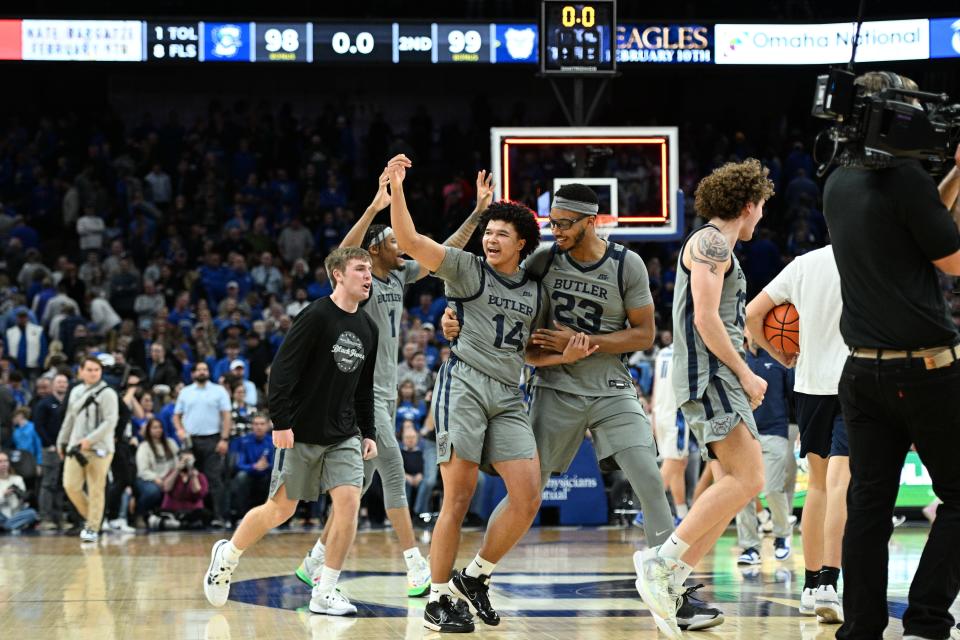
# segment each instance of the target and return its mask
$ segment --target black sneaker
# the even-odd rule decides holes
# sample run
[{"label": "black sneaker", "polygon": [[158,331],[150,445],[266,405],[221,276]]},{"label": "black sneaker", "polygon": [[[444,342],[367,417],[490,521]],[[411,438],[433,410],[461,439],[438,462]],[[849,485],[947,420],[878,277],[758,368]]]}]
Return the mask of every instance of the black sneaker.
[{"label": "black sneaker", "polygon": [[442,595],[438,601],[428,603],[425,609],[424,620],[424,628],[443,633],[469,633],[476,629],[466,604],[461,602],[455,604],[450,595]]},{"label": "black sneaker", "polygon": [[496,626],[501,622],[498,614],[492,607],[488,596],[490,577],[482,575],[478,578],[470,577],[462,569],[450,580],[449,585],[453,595],[467,601],[480,619],[487,625]]},{"label": "black sneaker", "polygon": [[700,584],[693,587],[688,588],[679,596],[680,604],[676,613],[677,623],[680,629],[693,631],[705,629],[720,625],[724,622],[723,612],[717,608],[711,607],[697,597],[694,593],[705,585]]}]

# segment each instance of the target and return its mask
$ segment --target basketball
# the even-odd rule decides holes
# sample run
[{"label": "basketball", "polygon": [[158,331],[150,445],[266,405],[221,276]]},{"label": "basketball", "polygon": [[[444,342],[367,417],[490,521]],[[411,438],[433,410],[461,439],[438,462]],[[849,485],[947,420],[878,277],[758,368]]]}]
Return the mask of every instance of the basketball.
[{"label": "basketball", "polygon": [[775,307],[769,311],[764,321],[764,336],[774,347],[779,349],[787,355],[793,355],[799,353],[799,315],[795,306],[790,303],[785,303]]}]

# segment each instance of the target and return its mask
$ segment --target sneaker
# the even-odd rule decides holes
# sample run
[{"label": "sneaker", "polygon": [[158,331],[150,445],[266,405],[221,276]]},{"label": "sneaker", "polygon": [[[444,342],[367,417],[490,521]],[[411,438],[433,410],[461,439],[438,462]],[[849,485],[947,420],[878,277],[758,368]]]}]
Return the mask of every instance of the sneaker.
[{"label": "sneaker", "polygon": [[757,565],[761,563],[761,557],[759,551],[755,548],[750,547],[744,550],[737,559],[737,565]]},{"label": "sneaker", "polygon": [[951,640],[960,640],[960,622],[955,627],[951,628],[951,634],[950,636]]},{"label": "sneaker", "polygon": [[820,585],[816,591],[815,604],[815,612],[820,622],[835,624],[843,623],[844,619],[839,597],[834,586],[830,585]]},{"label": "sneaker", "polygon": [[150,514],[147,519],[146,523],[148,529],[153,530],[159,530],[163,521],[159,515],[154,514]]},{"label": "sneaker", "polygon": [[339,616],[353,615],[357,613],[357,609],[339,589],[335,589],[329,592],[321,594],[316,587],[314,587],[309,606],[311,613]]},{"label": "sneaker", "polygon": [[177,530],[181,527],[181,522],[172,514],[163,514],[160,528],[164,530]]},{"label": "sneaker", "polygon": [[108,528],[113,531],[124,533],[135,533],[136,529],[130,526],[124,518],[117,518],[107,522]]},{"label": "sneaker", "polygon": [[37,531],[59,531],[61,528],[60,524],[49,520],[43,520],[37,527]]},{"label": "sneaker", "polygon": [[779,537],[774,539],[775,558],[780,562],[789,558],[792,551],[790,543],[787,538]]},{"label": "sneaker", "polygon": [[816,615],[816,594],[817,590],[814,588],[804,588],[801,594],[799,612],[801,615],[812,616]]},{"label": "sneaker", "polygon": [[892,518],[892,523],[894,528],[899,527],[904,524],[906,520],[906,516],[898,516],[894,515]]},{"label": "sneaker", "polygon": [[417,564],[407,572],[407,597],[422,597],[428,595],[431,587],[431,573],[429,565],[426,560],[421,558]]},{"label": "sneaker", "polygon": [[638,576],[635,585],[641,598],[650,611],[658,628],[669,638],[681,638],[681,633],[677,623],[678,598],[671,593],[670,587],[673,576],[673,568],[669,561],[657,556],[657,548],[634,552],[633,560],[635,569]]},{"label": "sneaker", "polygon": [[88,527],[84,527],[79,535],[81,542],[86,543],[94,543],[98,541],[99,537],[99,533],[93,530]]},{"label": "sneaker", "polygon": [[638,511],[633,521],[632,522],[633,526],[644,528],[644,517],[642,511]]},{"label": "sneaker", "polygon": [[681,630],[686,631],[704,630],[724,623],[724,615],[720,609],[709,606],[695,595],[695,592],[705,585],[700,584],[686,589],[680,596],[680,605],[677,610],[676,615],[677,624]]},{"label": "sneaker", "polygon": [[489,576],[482,575],[477,578],[466,575],[462,570],[453,576],[449,583],[452,595],[466,601],[470,607],[486,625],[495,626],[500,624],[500,616],[492,606],[489,599]]},{"label": "sneaker", "polygon": [[426,606],[424,614],[424,627],[430,630],[445,633],[469,633],[475,631],[475,626],[466,604],[463,600],[455,604],[450,595],[442,595],[438,601],[430,602]]},{"label": "sneaker", "polygon": [[228,599],[232,574],[238,563],[230,563],[223,556],[224,546],[230,542],[224,539],[214,543],[211,552],[211,561],[204,580],[204,594],[212,606],[220,607],[224,605]]},{"label": "sneaker", "polygon": [[306,556],[297,569],[295,573],[296,577],[310,587],[314,587],[315,583],[313,577],[321,571],[325,561],[325,553],[316,557],[310,554]]}]

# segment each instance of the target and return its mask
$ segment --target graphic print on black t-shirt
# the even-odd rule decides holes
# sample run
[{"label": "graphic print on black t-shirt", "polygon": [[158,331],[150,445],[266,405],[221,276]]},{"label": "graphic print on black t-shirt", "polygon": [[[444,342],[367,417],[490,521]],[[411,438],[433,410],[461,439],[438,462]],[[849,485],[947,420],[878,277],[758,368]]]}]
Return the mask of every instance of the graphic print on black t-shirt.
[{"label": "graphic print on black t-shirt", "polygon": [[350,331],[344,331],[338,337],[331,350],[335,362],[340,371],[346,373],[350,373],[356,370],[364,360],[363,343],[357,335]]}]

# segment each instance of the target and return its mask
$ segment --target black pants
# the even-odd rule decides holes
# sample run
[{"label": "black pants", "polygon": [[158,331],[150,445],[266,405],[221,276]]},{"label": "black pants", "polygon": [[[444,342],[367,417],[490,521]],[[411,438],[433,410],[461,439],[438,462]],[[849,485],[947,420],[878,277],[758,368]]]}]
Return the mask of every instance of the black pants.
[{"label": "black pants", "polygon": [[123,501],[123,495],[127,488],[133,486],[136,476],[135,450],[125,441],[121,440],[116,442],[114,456],[111,463],[111,480],[107,488],[105,511],[105,519],[110,520],[120,518],[127,519],[128,514],[119,512]]},{"label": "black pants", "polygon": [[191,437],[193,453],[196,459],[196,468],[202,472],[207,478],[209,486],[209,504],[211,505],[214,519],[222,520],[225,516],[223,506],[225,492],[223,479],[224,469],[224,458],[215,451],[220,439],[218,435],[210,436],[195,436]]},{"label": "black pants", "polygon": [[237,523],[252,508],[262,504],[267,500],[271,479],[270,473],[255,475],[241,471],[230,481],[231,504]]},{"label": "black pants", "polygon": [[949,610],[960,589],[960,469],[957,459],[960,445],[960,364],[927,371],[921,359],[880,361],[849,358],[844,368],[838,392],[849,436],[851,480],[847,496],[848,516],[843,540],[844,606],[845,622],[835,636],[843,640],[879,640],[887,624],[888,543],[892,532],[891,520],[898,492],[902,465],[912,443],[932,478],[934,492],[942,500],[910,588],[907,609],[903,617],[904,634],[930,638],[947,638],[954,622]]}]

